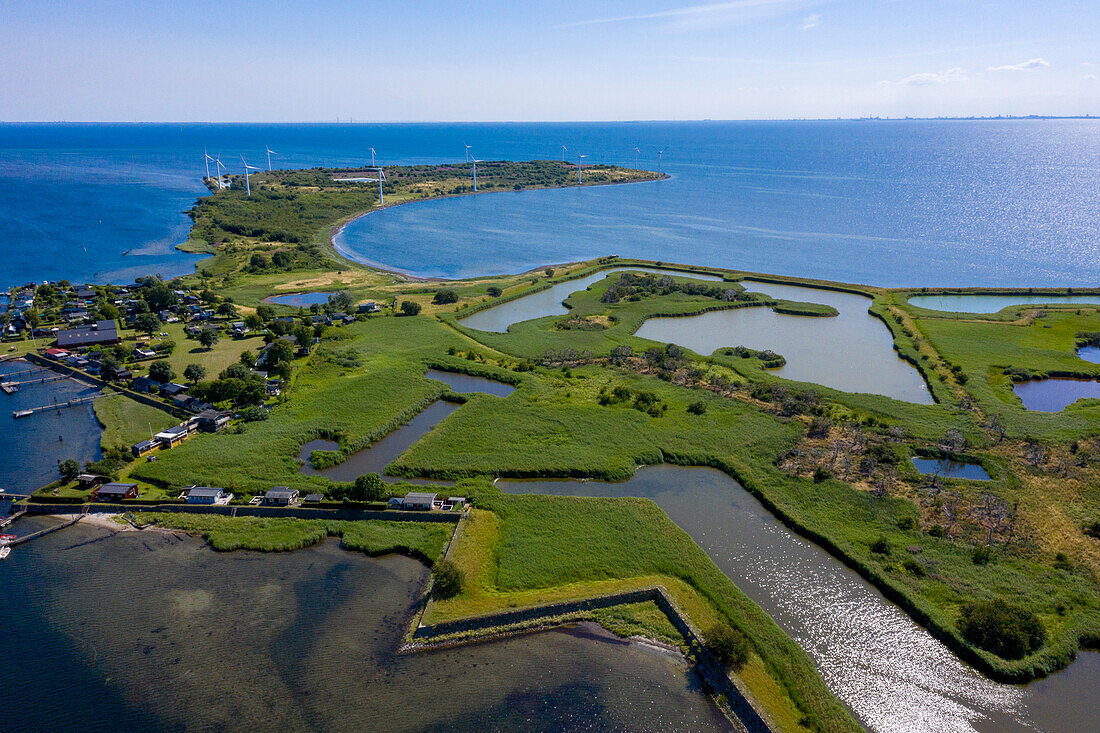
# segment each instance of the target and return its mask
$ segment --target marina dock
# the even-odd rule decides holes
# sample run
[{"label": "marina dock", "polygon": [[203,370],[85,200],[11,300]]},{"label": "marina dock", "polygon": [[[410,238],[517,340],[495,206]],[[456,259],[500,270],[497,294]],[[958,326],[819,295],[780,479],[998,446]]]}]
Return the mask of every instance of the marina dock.
[{"label": "marina dock", "polygon": [[110,393],[106,394],[97,394],[74,398],[64,402],[58,402],[41,406],[29,408],[13,412],[13,418],[20,418],[30,416],[34,414],[50,410],[74,407],[86,404],[102,397],[106,397],[117,393]]}]

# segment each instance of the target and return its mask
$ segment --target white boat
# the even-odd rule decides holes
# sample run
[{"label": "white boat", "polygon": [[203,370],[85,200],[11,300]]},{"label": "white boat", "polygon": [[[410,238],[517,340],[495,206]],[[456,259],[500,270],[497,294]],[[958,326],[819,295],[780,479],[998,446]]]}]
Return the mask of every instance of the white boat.
[{"label": "white boat", "polygon": [[33,410],[27,409],[23,410],[17,411],[13,413],[13,417],[17,418],[29,416],[33,414]]},{"label": "white boat", "polygon": [[11,552],[11,548],[7,546],[2,546],[4,547],[0,547],[0,560],[7,558]]}]

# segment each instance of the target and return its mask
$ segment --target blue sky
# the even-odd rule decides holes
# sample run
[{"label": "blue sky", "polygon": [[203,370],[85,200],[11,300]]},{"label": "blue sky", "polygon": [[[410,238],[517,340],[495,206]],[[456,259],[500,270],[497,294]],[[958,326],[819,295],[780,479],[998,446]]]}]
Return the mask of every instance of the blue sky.
[{"label": "blue sky", "polygon": [[980,2],[973,0],[794,0],[550,2],[325,1],[297,2],[234,0],[177,2],[0,0],[0,120],[189,121],[437,120],[575,120],[698,119],[1100,113],[1100,1],[1074,0]]}]

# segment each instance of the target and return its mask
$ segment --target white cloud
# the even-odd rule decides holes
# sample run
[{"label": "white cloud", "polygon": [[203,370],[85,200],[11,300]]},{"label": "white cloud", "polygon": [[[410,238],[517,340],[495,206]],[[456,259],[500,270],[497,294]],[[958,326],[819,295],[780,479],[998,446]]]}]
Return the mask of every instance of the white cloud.
[{"label": "white cloud", "polygon": [[932,72],[926,72],[913,74],[898,81],[897,84],[901,86],[923,86],[940,85],[970,81],[966,71],[959,67],[954,67],[942,73]]},{"label": "white cloud", "polygon": [[1004,72],[1027,71],[1050,66],[1049,62],[1041,58],[1034,58],[1015,64],[1010,65],[994,66],[988,67],[987,71],[996,72]]},{"label": "white cloud", "polygon": [[562,28],[643,20],[662,19],[692,20],[727,19],[732,14],[745,13],[754,14],[763,11],[782,12],[788,8],[806,5],[806,0],[730,0],[732,1],[691,6],[648,13],[608,17],[563,23],[555,27]]},{"label": "white cloud", "polygon": [[817,14],[807,16],[803,19],[800,28],[803,30],[808,30],[818,26],[821,22],[821,15]]}]

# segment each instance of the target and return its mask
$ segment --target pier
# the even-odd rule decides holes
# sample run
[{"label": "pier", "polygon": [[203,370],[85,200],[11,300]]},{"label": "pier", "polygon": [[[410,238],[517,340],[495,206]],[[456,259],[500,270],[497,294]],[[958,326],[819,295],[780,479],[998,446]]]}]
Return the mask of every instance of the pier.
[{"label": "pier", "polygon": [[[56,402],[52,404],[29,408],[13,412],[13,418],[18,418],[30,416],[37,413],[50,410],[74,407],[86,404],[103,397],[107,397],[117,393],[109,393],[105,394],[97,394],[74,398],[64,402]],[[64,379],[68,377],[60,377]]]},{"label": "pier", "polygon": [[[6,391],[8,387],[18,387],[30,384],[41,384],[68,379],[68,375],[52,374],[54,375],[21,381],[6,381],[0,384]],[[3,375],[7,377],[12,375]]]},{"label": "pier", "polygon": [[0,375],[0,376],[6,380],[12,377],[24,376],[30,374],[40,374],[48,370],[40,367],[38,368],[33,368],[20,371],[11,372]]}]

